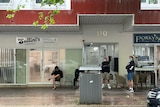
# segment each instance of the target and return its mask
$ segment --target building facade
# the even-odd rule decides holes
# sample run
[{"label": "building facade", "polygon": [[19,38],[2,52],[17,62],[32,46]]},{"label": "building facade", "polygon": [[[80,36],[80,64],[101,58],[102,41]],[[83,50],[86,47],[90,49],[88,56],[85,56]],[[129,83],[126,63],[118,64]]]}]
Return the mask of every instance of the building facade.
[{"label": "building facade", "polygon": [[[74,74],[74,69],[80,65],[88,65],[99,66],[101,63],[104,57],[110,57],[112,61],[111,66],[112,72],[117,72],[121,75],[127,74],[125,67],[128,62],[128,56],[132,55],[136,52],[135,45],[139,47],[144,47],[139,44],[134,44],[133,39],[135,33],[142,34],[151,33],[149,34],[159,33],[160,27],[159,28],[160,20],[160,13],[158,8],[154,9],[150,7],[158,4],[160,2],[152,3],[148,0],[99,0],[101,1],[93,0],[65,0],[65,4],[60,8],[61,12],[55,17],[55,21],[56,21],[54,25],[49,25],[49,28],[45,30],[40,29],[40,27],[34,27],[32,24],[34,20],[38,18],[38,12],[42,10],[43,12],[47,13],[50,8],[48,7],[40,8],[37,0],[33,0],[32,2],[28,2],[26,8],[17,13],[15,17],[11,19],[6,18],[7,13],[6,8],[15,8],[16,0],[5,2],[2,0],[0,4],[1,5],[0,16],[0,45],[1,79],[1,84],[23,84],[27,85],[32,84],[49,84],[48,79],[55,65],[58,65],[63,71],[65,75],[70,74]],[[156,50],[155,44],[156,43],[151,43],[152,47],[154,47],[154,53],[151,54],[155,56]],[[148,9],[144,6],[148,5]],[[66,77],[64,75],[64,83]],[[141,52],[137,54],[138,56]],[[157,42],[156,46],[158,46]]]}]

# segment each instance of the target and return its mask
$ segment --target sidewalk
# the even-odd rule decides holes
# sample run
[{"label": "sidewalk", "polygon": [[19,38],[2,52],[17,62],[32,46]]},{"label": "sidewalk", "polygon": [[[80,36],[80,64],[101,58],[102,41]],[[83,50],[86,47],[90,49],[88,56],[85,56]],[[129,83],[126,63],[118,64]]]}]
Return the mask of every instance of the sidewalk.
[{"label": "sidewalk", "polygon": [[146,97],[148,90],[142,90],[138,92],[130,93],[125,89],[113,89],[109,90],[107,89],[103,89],[102,100],[102,104],[98,105],[92,104],[87,105],[83,104],[79,104],[79,91],[78,89],[74,90],[68,87],[62,87],[55,89],[57,90],[51,90],[53,89],[46,87],[48,88],[0,88],[0,107],[89,107],[87,106],[94,107],[138,107],[146,107]]}]

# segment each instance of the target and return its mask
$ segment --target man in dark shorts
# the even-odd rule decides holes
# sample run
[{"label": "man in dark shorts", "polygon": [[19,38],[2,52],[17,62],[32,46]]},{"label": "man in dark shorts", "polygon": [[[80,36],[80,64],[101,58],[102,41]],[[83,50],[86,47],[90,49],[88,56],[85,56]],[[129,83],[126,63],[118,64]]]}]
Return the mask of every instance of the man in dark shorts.
[{"label": "man in dark shorts", "polygon": [[127,76],[128,80],[129,92],[134,92],[133,87],[133,81],[134,71],[135,65],[134,61],[133,56],[129,56],[129,62],[127,66],[126,67],[128,75]]},{"label": "man in dark shorts", "polygon": [[109,90],[110,88],[111,90],[110,81],[110,77],[109,79],[110,73],[110,61],[106,58],[104,58],[104,62],[103,60],[101,67],[102,67],[102,72],[101,70],[102,74],[102,80],[103,78],[102,83],[103,81],[102,86],[102,88],[104,88],[106,84],[106,79],[108,83],[107,85]]}]

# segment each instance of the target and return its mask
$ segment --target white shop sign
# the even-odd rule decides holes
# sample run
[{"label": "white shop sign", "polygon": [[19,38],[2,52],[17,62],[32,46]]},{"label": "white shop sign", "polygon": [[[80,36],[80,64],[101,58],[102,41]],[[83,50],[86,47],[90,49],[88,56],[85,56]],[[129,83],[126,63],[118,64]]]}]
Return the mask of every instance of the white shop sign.
[{"label": "white shop sign", "polygon": [[54,37],[50,38],[46,38],[34,37],[16,37],[16,46],[21,47],[23,46],[24,47],[30,46],[39,47],[43,46],[46,47],[45,45],[55,45],[57,42],[57,38],[52,38]]}]

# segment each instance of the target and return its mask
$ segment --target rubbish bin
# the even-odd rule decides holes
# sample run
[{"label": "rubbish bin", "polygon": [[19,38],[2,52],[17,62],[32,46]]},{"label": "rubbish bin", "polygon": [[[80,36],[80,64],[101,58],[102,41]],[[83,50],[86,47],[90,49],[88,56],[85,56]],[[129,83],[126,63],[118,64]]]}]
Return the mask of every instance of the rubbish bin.
[{"label": "rubbish bin", "polygon": [[80,104],[101,104],[102,102],[102,95],[101,80],[101,74],[99,73],[82,73],[80,76]]}]

